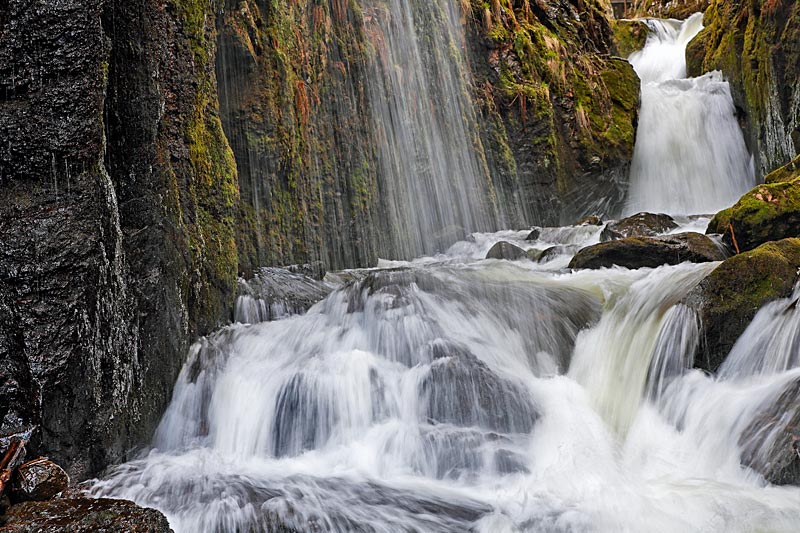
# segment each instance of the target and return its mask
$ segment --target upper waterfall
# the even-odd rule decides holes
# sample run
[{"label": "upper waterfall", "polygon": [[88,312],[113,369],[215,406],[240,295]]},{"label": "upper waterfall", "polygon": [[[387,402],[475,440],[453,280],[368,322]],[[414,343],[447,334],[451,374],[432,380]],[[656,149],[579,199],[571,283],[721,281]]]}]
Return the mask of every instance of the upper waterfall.
[{"label": "upper waterfall", "polygon": [[729,85],[719,72],[712,72],[697,78],[686,78],[685,46],[702,30],[702,14],[697,13],[685,21],[667,20],[647,20],[651,31],[644,49],[628,58],[642,81],[641,108],[632,167],[627,210],[631,213],[642,211],[688,214],[712,213],[730,205],[755,184],[754,167],[737,120]]},{"label": "upper waterfall", "polygon": [[470,76],[464,53],[464,34],[459,3],[451,0],[436,0],[423,2],[362,0],[369,39],[375,49],[371,73],[367,81],[381,167],[379,179],[396,256],[410,258],[443,250],[470,232],[497,229],[500,208],[498,204],[478,132],[474,107],[470,94]]}]

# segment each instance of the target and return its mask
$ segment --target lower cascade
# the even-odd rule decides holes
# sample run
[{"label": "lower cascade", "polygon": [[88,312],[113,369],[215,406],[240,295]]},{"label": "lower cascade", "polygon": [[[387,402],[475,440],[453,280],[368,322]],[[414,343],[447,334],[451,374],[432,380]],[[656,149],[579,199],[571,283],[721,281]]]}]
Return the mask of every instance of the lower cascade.
[{"label": "lower cascade", "polygon": [[[601,227],[576,227],[542,232],[537,241],[524,241],[527,231],[477,235],[435,258],[383,263],[380,268],[349,272],[349,280],[305,313],[270,322],[232,325],[195,344],[179,380],[148,455],[119,467],[92,488],[94,495],[115,495],[163,510],[177,531],[690,531],[792,531],[800,521],[800,489],[767,485],[754,466],[771,461],[773,438],[757,434],[754,423],[796,391],[800,378],[797,355],[800,342],[800,312],[790,299],[777,301],[761,310],[716,377],[691,368],[699,341],[696,314],[681,301],[718,263],[690,264],[633,270],[621,268],[563,273],[571,244],[597,242]],[[545,263],[478,260],[500,239],[531,247],[564,244],[565,254]],[[776,436],[792,421],[778,417],[771,426]]]},{"label": "lower cascade", "polygon": [[[149,450],[91,483],[91,495],[127,498],[163,512],[176,532],[560,532],[797,531],[800,524],[800,488],[775,484],[784,460],[784,436],[800,425],[800,291],[762,307],[715,374],[694,368],[703,343],[700,320],[688,297],[720,263],[716,261],[641,268],[568,269],[576,251],[605,239],[603,225],[585,225],[473,234],[438,254],[407,261],[381,260],[377,267],[329,273],[321,283],[277,269],[264,269],[254,282],[243,282],[233,323],[193,345]],[[645,48],[630,59],[642,79],[642,108],[627,209],[674,213],[677,227],[663,228],[656,236],[705,231],[710,219],[701,215],[729,205],[755,182],[753,166],[737,123],[728,85],[717,72],[686,80],[685,45],[701,28],[701,15],[682,21],[647,21],[652,33]],[[492,197],[478,203],[473,193],[492,189],[475,154],[457,151],[472,135],[464,94],[452,101],[435,128],[423,128],[432,89],[461,91],[455,72],[442,71],[446,57],[429,57],[403,29],[426,21],[425,14],[406,11],[407,3],[363,4],[388,18],[371,20],[383,55],[370,90],[375,100],[391,94],[372,118],[387,130],[380,161],[406,197],[440,207],[410,220],[422,205],[392,205],[387,217],[406,220],[407,253],[441,249],[432,229],[455,225],[470,231],[493,230],[502,217]],[[501,241],[518,256],[503,259],[485,258]],[[427,18],[456,16],[434,1]],[[444,41],[460,64],[456,34]],[[429,87],[424,71],[437,70],[441,80]],[[415,165],[430,166],[425,177],[414,174]],[[406,160],[408,144],[416,148],[414,161]],[[418,94],[399,93],[409,84]]]}]

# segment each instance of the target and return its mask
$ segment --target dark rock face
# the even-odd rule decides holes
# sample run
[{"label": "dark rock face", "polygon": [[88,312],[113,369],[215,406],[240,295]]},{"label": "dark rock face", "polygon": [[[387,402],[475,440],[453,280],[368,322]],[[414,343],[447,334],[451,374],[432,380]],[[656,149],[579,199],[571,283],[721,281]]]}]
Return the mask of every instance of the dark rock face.
[{"label": "dark rock face", "polygon": [[2,530],[11,533],[31,533],[43,531],[50,533],[171,533],[172,530],[163,514],[154,509],[142,508],[127,500],[78,498],[58,499],[40,502],[26,502],[12,506],[8,512],[0,518]]},{"label": "dark rock face", "polygon": [[800,3],[787,1],[757,0],[746,2],[731,2],[724,0],[712,0],[704,16],[705,29],[690,43],[687,52],[687,64],[690,77],[711,70],[721,70],[731,85],[732,95],[743,125],[750,150],[754,154],[757,173],[763,176],[791,160],[800,150],[800,93],[796,90],[800,74]]},{"label": "dark rock face", "polygon": [[39,458],[21,465],[16,472],[12,483],[11,496],[14,501],[42,501],[50,499],[68,488],[69,484],[69,476],[60,466],[45,458]]},{"label": "dark rock face", "polygon": [[586,269],[594,269],[615,266],[621,266],[633,269],[645,267],[655,267],[666,264],[674,265],[685,261],[696,262],[723,261],[727,256],[712,239],[699,233],[690,232],[680,234],[655,237],[632,237],[598,244],[580,250],[571,261],[569,268]]},{"label": "dark rock face", "polygon": [[696,287],[683,302],[697,311],[701,321],[701,349],[695,360],[696,367],[715,372],[727,356],[736,341],[762,306],[770,301],[790,296],[794,286],[800,278],[800,239],[787,239],[765,244],[751,251],[734,256],[726,260]]},{"label": "dark rock face", "polygon": [[601,242],[603,242],[630,237],[641,237],[656,236],[678,227],[677,223],[668,215],[664,214],[643,213],[639,213],[617,221],[608,223],[601,234]]},{"label": "dark rock face", "polygon": [[501,241],[494,244],[485,257],[488,259],[496,259],[515,260],[527,257],[526,251],[519,247],[511,243],[505,241]]}]

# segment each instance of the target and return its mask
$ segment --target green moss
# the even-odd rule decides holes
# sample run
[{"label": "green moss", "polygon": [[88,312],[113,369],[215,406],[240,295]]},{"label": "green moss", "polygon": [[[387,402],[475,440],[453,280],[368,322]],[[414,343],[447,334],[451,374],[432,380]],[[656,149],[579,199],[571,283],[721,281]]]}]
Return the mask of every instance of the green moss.
[{"label": "green moss", "polygon": [[[740,251],[750,250],[765,242],[800,236],[800,180],[760,185],[747,193],[732,207],[717,214],[710,223],[708,233],[722,233],[729,246],[734,246],[734,235]],[[729,228],[733,227],[733,236]]]},{"label": "green moss", "polygon": [[794,181],[800,178],[800,156],[797,156],[793,161],[769,174],[765,178],[765,182],[769,184]]},{"label": "green moss", "polygon": [[633,53],[643,48],[647,39],[648,29],[645,23],[639,20],[615,20],[610,21],[613,32],[615,51],[619,56],[627,58]]}]

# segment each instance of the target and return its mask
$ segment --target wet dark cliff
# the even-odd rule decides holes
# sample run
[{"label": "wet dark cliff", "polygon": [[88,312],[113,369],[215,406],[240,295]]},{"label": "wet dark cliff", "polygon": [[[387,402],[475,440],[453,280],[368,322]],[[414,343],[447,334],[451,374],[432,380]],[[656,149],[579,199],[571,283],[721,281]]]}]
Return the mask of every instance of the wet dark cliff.
[{"label": "wet dark cliff", "polygon": [[[32,448],[67,466],[74,479],[81,479],[125,458],[149,439],[170,394],[190,341],[231,320],[236,277],[262,265],[314,263],[317,269],[372,265],[379,255],[392,256],[364,81],[374,49],[361,7],[355,1],[153,0],[130,2],[120,0],[0,0],[0,434],[36,424]],[[597,1],[461,2],[479,138],[499,201],[514,205],[508,225],[549,224],[590,212],[612,212],[621,200],[633,145],[639,84],[629,64],[617,58],[610,27]]]}]

